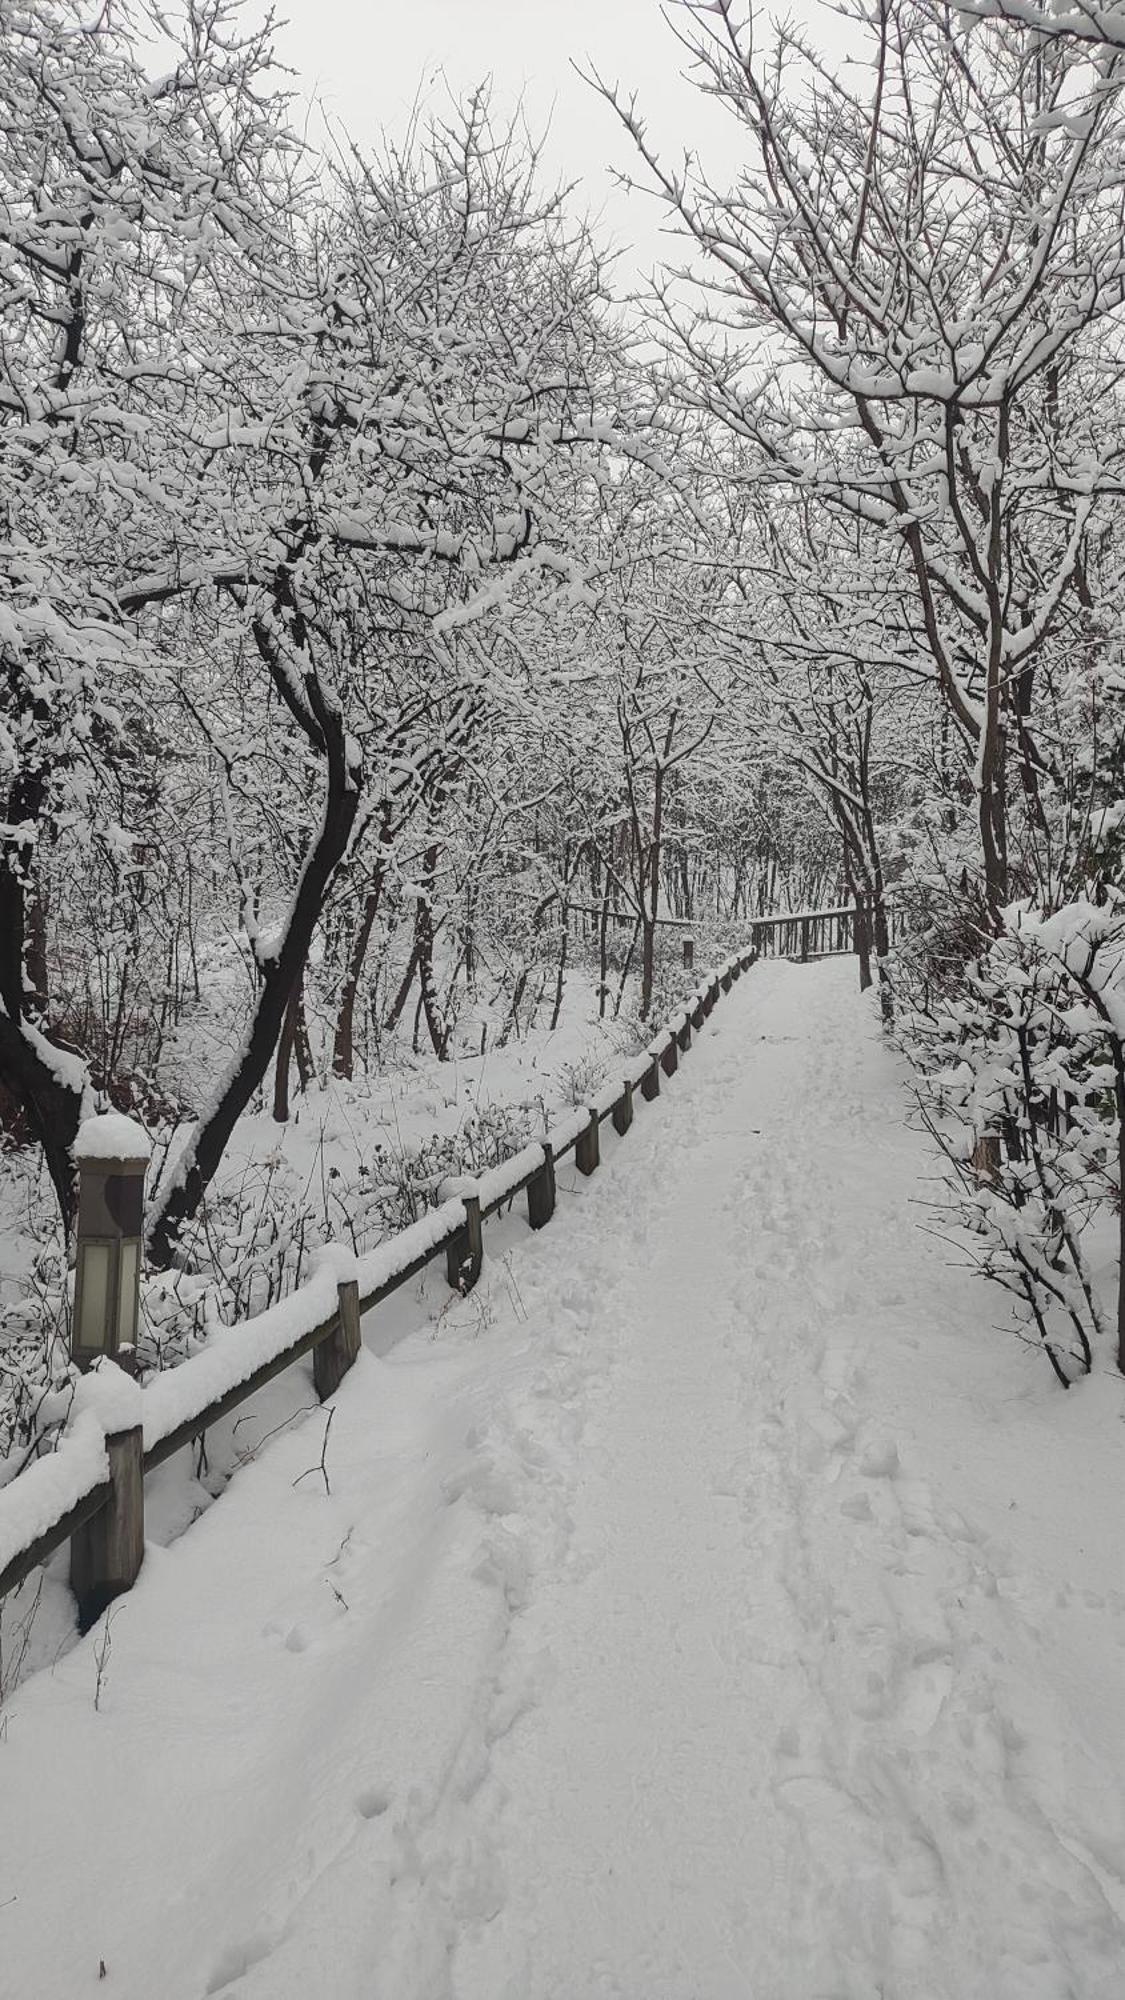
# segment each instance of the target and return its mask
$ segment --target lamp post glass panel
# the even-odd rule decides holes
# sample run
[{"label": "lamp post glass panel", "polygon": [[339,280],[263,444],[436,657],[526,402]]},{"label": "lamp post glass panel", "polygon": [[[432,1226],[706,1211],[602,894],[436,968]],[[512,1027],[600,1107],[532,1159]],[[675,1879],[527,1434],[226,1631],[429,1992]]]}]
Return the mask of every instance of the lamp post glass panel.
[{"label": "lamp post glass panel", "polygon": [[88,1119],[80,1128],[73,1150],[80,1174],[75,1300],[72,1330],[72,1356],[84,1368],[101,1356],[118,1357],[135,1349],[143,1233],[144,1179],[151,1152],[147,1136],[137,1123],[117,1113]]}]

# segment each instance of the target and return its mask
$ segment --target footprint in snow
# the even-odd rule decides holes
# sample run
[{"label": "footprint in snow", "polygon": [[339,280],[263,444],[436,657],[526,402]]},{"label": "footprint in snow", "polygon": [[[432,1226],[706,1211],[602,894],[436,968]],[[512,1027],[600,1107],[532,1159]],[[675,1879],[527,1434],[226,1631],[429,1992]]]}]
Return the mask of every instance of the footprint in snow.
[{"label": "footprint in snow", "polygon": [[384,1815],[389,1809],[391,1801],[389,1793],[381,1786],[373,1785],[363,1789],[355,1798],[355,1809],[358,1815],[366,1821],[374,1820]]},{"label": "footprint in snow", "polygon": [[868,1478],[894,1478],[901,1467],[896,1443],[892,1439],[873,1440],[864,1447],[858,1462],[860,1472]]},{"label": "footprint in snow", "polygon": [[948,1659],[920,1660],[908,1671],[901,1700],[900,1713],[904,1726],[917,1736],[928,1735],[935,1726],[945,1706],[953,1685],[953,1667]]},{"label": "footprint in snow", "polygon": [[274,1932],[260,1932],[232,1944],[224,1950],[217,1961],[206,1989],[207,1997],[219,1994],[239,1980],[274,1951],[279,1941],[279,1934]]}]

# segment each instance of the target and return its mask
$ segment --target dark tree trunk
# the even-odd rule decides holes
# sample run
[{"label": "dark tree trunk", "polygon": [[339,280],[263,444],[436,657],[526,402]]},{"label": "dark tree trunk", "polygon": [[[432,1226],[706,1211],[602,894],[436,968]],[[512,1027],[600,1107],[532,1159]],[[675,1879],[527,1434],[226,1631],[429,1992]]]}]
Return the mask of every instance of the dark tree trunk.
[{"label": "dark tree trunk", "polygon": [[369,891],[354,935],[346,969],[334,1033],[332,1065],[333,1075],[350,1081],[354,1073],[354,1020],[357,995],[381,895],[382,878]]},{"label": "dark tree trunk", "polygon": [[853,891],[856,952],[859,960],[860,991],[869,990],[872,984],[871,957],[871,944],[867,902],[858,889]]},{"label": "dark tree trunk", "polygon": [[423,856],[422,893],[417,903],[415,939],[422,1003],[433,1050],[439,1061],[446,1061],[448,1053],[449,1027],[441,1019],[434,979],[433,958],[434,935],[432,897],[438,850],[436,843],[431,843]]},{"label": "dark tree trunk", "polygon": [[412,947],[411,954],[397,994],[385,1022],[385,1030],[389,1033],[393,1032],[405,1007],[418,965],[417,947],[415,943]]},{"label": "dark tree trunk", "polygon": [[149,1254],[158,1269],[173,1265],[181,1230],[197,1211],[241,1114],[262,1082],[275,1051],[289,1003],[300,981],[331,878],[347,850],[360,802],[359,773],[350,766],[343,719],[334,705],[330,706],[313,674],[306,675],[305,689],[326,761],[326,794],[323,819],[306,858],[284,935],[273,957],[261,964],[262,978],[249,1031],[219,1095],[189,1143],[181,1165],[156,1209],[149,1233]]},{"label": "dark tree trunk", "polygon": [[561,904],[561,916],[562,934],[556,973],[555,992],[550,1025],[552,1031],[557,1028],[560,1019],[565,989],[565,979],[568,956],[569,940],[569,911],[568,892],[565,892]]},{"label": "dark tree trunk", "polygon": [[296,1029],[296,1013],[297,991],[295,987],[287,1005],[277,1046],[274,1081],[273,1106],[273,1120],[279,1123],[287,1123],[290,1115],[289,1088],[290,1067]]},{"label": "dark tree trunk", "polygon": [[605,875],[599,921],[598,939],[599,945],[599,1019],[605,1019],[608,1001],[608,942],[611,888],[611,874],[607,867]]},{"label": "dark tree trunk", "polygon": [[1118,1127],[1117,1138],[1118,1170],[1118,1285],[1117,1308],[1117,1365],[1119,1372],[1125,1374],[1125,1055],[1117,1035],[1112,1035],[1112,1043],[1115,1072],[1115,1090]]},{"label": "dark tree trunk", "polygon": [[[32,838],[9,835],[0,844],[0,1081],[21,1109],[42,1149],[67,1234],[74,1218],[75,1178],[71,1149],[81,1118],[87,1080],[85,1066],[75,1054],[55,1048],[28,1016],[37,1012],[46,995],[46,957],[36,972],[36,919],[29,885],[34,849]],[[33,830],[40,826],[46,798],[46,777],[39,769],[21,773],[9,791],[5,804],[8,826]]]},{"label": "dark tree trunk", "polygon": [[386,879],[386,852],[391,840],[391,818],[389,806],[381,809],[378,854],[371,881],[349,955],[335,1028],[332,1065],[333,1075],[350,1080],[354,1073],[354,1015],[359,986]]}]

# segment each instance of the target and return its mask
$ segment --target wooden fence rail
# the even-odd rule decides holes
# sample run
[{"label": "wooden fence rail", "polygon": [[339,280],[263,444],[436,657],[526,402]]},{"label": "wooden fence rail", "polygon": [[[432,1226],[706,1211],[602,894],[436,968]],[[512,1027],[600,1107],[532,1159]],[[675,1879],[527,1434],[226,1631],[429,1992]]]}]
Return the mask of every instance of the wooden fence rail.
[{"label": "wooden fence rail", "polygon": [[[751,933],[756,955],[786,957],[804,962],[820,957],[857,952],[856,911],[853,904],[821,911],[787,913],[752,920]],[[889,899],[885,905],[889,944],[898,943],[904,927],[900,907]]]},{"label": "wooden fence rail", "polygon": [[475,1181],[459,1182],[441,1205],[362,1259],[340,1249],[326,1250],[309,1280],[276,1306],[235,1327],[218,1329],[200,1352],[139,1388],[110,1360],[102,1359],[76,1395],[77,1420],[53,1453],[37,1461],[0,1492],[0,1597],[13,1590],[63,1542],[71,1541],[71,1580],[84,1630],[114,1597],[130,1587],[141,1567],[144,1538],[144,1476],[302,1357],[313,1353],[315,1386],[322,1401],[334,1393],[360,1349],[360,1319],[442,1256],[452,1288],[466,1294],[481,1275],[483,1222],[524,1193],[533,1230],[547,1225],[556,1207],[556,1166],[570,1151],[584,1176],[596,1171],[600,1158],[600,1128],[608,1119],[620,1136],[632,1125],[638,1088],[642,1101],[653,1101],[722,995],[754,964],[756,949],[737,954],[709,975],[646,1050],[590,1104],[561,1117],[546,1135]]}]

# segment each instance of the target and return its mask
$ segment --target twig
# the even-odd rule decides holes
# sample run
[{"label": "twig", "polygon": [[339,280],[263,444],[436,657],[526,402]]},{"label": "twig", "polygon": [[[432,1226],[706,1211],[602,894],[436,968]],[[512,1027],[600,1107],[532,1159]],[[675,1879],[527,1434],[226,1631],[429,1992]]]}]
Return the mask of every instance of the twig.
[{"label": "twig", "polygon": [[303,1479],[319,1471],[323,1481],[326,1496],[330,1496],[330,1486],[326,1463],[326,1458],[329,1436],[336,1409],[335,1404],[327,1411],[320,1458],[318,1464],[307,1469],[292,1482],[295,1488]]}]

